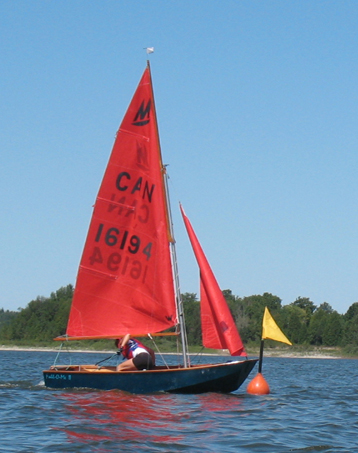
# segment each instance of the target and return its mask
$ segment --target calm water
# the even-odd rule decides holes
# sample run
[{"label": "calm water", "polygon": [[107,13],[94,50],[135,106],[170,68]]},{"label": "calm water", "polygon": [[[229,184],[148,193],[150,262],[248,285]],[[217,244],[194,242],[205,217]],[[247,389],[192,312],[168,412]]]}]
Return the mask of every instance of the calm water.
[{"label": "calm water", "polygon": [[[246,394],[246,383],[234,394],[175,395],[165,394],[135,396],[118,391],[54,390],[46,389],[42,383],[42,370],[53,364],[55,353],[42,352],[0,351],[0,402],[1,412],[0,435],[0,452],[173,452],[213,452],[217,453],[256,452],[275,453],[282,452],[358,452],[358,364],[357,360],[292,359],[264,358],[263,373],[271,388],[271,394],[267,396],[254,396]],[[75,353],[72,362],[95,363],[108,354],[83,354]],[[257,374],[256,367],[248,381]]]}]

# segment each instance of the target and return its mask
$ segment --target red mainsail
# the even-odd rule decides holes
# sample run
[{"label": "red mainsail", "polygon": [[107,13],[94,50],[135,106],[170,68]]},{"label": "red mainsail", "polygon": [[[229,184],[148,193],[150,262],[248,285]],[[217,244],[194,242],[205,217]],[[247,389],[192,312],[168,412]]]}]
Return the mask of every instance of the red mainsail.
[{"label": "red mainsail", "polygon": [[166,198],[163,178],[165,170],[162,163],[150,70],[149,64],[145,70],[127,111],[118,132],[96,201],[79,269],[67,330],[67,336],[86,337],[114,337],[128,333],[135,335],[159,332],[177,324],[177,319],[170,250],[170,242]]},{"label": "red mainsail", "polygon": [[200,288],[201,318],[203,342],[203,346],[207,348],[220,349],[228,349],[232,356],[245,356],[247,355],[226,301],[219,287],[215,277],[188,218],[187,218],[181,205],[180,207],[181,211],[188,234],[200,271]]}]

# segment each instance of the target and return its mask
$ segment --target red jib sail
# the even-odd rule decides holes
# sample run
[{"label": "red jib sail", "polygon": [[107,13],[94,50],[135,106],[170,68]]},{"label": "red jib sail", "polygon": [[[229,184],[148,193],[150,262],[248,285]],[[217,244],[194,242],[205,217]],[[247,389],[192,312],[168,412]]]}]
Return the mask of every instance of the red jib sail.
[{"label": "red jib sail", "polygon": [[103,337],[117,336],[129,333],[133,335],[160,332],[176,324],[177,320],[170,252],[170,239],[163,175],[165,171],[162,163],[150,70],[149,65],[145,70],[120,127],[113,148],[96,201],[79,269],[76,286],[67,329],[67,336]]},{"label": "red jib sail", "polygon": [[188,234],[200,271],[201,324],[202,324],[203,345],[207,348],[220,349],[228,349],[232,356],[245,356],[247,355],[226,301],[219,287],[215,277],[188,218],[187,218],[181,205],[180,208]]}]

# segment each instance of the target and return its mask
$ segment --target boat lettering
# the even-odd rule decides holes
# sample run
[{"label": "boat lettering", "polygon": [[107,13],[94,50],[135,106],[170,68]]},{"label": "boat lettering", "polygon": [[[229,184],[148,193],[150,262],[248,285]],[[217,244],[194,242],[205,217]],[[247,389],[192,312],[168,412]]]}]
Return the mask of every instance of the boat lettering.
[{"label": "boat lettering", "polygon": [[142,199],[148,198],[146,199],[151,203],[153,194],[155,187],[153,183],[150,187],[150,184],[147,180],[143,183],[143,177],[139,177],[131,187],[128,185],[131,180],[131,175],[127,172],[122,172],[117,176],[116,183],[116,188],[120,191],[127,191],[129,188],[131,195],[138,191],[142,193]]},{"label": "boat lettering", "polygon": [[[100,223],[98,227],[97,232],[95,236],[95,242],[99,243],[100,242],[104,241],[105,244],[110,247],[118,246],[119,250],[126,250],[132,254],[137,254],[141,249],[142,253],[146,256],[146,260],[149,260],[151,256],[152,244],[151,242],[148,243],[141,248],[141,238],[137,235],[129,235],[129,232],[125,229],[122,233],[117,227],[111,227],[104,231],[104,224]],[[94,261],[99,261],[95,259]]]},{"label": "boat lettering", "polygon": [[[65,374],[61,374],[55,373],[53,374],[48,374],[47,377],[48,379],[63,380],[67,380],[67,375]],[[69,376],[69,380],[71,377],[72,376]]]}]

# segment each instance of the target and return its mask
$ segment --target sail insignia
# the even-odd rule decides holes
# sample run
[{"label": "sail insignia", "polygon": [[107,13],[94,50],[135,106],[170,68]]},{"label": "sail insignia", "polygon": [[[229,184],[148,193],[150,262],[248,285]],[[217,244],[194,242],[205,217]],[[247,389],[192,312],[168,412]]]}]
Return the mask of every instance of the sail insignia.
[{"label": "sail insignia", "polygon": [[[145,101],[142,102],[136,115],[132,124],[135,126],[143,126],[149,123],[150,119],[151,100],[149,100],[145,108]],[[139,117],[139,122],[138,120]]]}]

